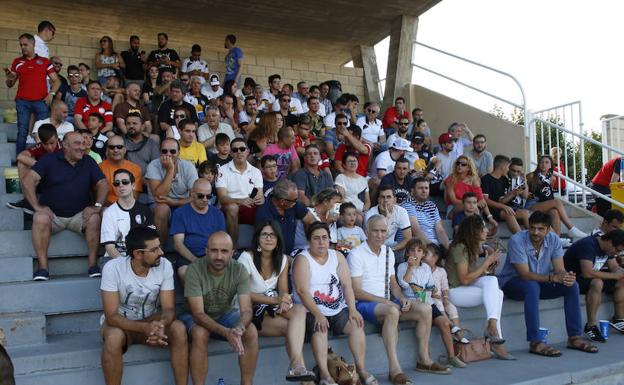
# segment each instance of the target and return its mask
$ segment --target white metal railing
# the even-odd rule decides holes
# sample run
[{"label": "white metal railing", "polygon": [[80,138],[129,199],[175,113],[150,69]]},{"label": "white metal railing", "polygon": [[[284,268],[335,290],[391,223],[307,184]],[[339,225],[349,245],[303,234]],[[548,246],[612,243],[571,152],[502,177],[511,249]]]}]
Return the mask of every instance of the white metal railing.
[{"label": "white metal railing", "polygon": [[[613,147],[619,148],[624,147],[622,144],[621,131],[624,130],[624,116],[620,115],[602,119],[602,136],[603,142],[608,144]],[[609,150],[603,148],[603,161],[607,162],[606,161],[612,158],[616,155]]]},{"label": "white metal railing", "polygon": [[384,96],[385,92],[385,87],[386,79],[385,77],[383,78],[378,80],[377,82],[378,92],[380,97],[379,98],[380,101],[383,101]]},{"label": "white metal railing", "polygon": [[[419,46],[460,61],[502,76],[512,80],[515,84],[520,92],[522,101],[519,104],[508,99],[494,94],[493,92],[487,91],[458,79],[417,63],[412,60],[412,66],[420,69],[442,78],[460,85],[519,109],[523,111],[525,117],[529,116],[529,112],[527,108],[526,96],[523,87],[515,77],[508,73],[483,64],[431,46],[420,42],[414,42],[414,49]],[[524,131],[525,137],[530,137],[530,133],[528,119],[525,118]]]},{"label": "white metal railing", "polygon": [[[586,192],[590,193],[597,197],[604,199],[624,210],[624,204],[614,200],[609,196],[598,192],[587,186],[587,170],[585,160],[585,144],[589,143],[620,156],[624,156],[624,151],[596,140],[584,134],[539,117],[533,116],[528,122],[532,132],[540,131],[540,154],[549,154],[552,147],[558,147],[561,151],[558,159],[554,159],[554,166],[559,167],[560,158],[564,160],[564,170],[559,169],[553,173],[558,179],[558,190],[561,191],[561,180],[565,181],[569,185],[575,186],[575,191],[581,190],[581,202],[575,192],[573,203],[584,208],[587,207]],[[531,141],[529,145],[537,149],[538,145],[537,140]],[[537,159],[533,159],[529,162],[533,167],[537,166]]]}]

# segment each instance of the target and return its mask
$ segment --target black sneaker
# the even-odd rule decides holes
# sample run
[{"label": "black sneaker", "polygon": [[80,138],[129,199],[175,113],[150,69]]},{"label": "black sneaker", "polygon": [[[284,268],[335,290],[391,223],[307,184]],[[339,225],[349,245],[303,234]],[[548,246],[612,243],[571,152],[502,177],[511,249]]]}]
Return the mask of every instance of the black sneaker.
[{"label": "black sneaker", "polygon": [[590,339],[595,342],[605,343],[606,341],[599,328],[595,325],[591,326],[585,325],[584,332],[586,336]]},{"label": "black sneaker", "polygon": [[32,207],[26,199],[22,199],[22,200],[15,202],[8,202],[6,203],[6,207],[13,209],[20,209],[24,211],[25,213],[33,215],[32,214],[34,213],[34,209]]},{"label": "black sneaker", "polygon": [[617,319],[614,317],[613,317],[610,322],[610,325],[619,332],[624,334],[624,319]]},{"label": "black sneaker", "polygon": [[90,278],[94,278],[101,277],[101,275],[102,275],[98,266],[96,265],[89,267],[88,271],[88,275]]},{"label": "black sneaker", "polygon": [[48,270],[44,269],[39,269],[34,273],[33,277],[33,281],[48,281],[49,279],[49,274]]}]

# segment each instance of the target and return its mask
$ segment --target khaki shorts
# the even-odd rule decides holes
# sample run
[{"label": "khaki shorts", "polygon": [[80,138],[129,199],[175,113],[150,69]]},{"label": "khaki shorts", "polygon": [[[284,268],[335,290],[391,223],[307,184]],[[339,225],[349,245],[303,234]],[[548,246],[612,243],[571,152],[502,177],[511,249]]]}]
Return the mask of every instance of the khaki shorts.
[{"label": "khaki shorts", "polygon": [[52,235],[66,229],[73,231],[77,233],[82,233],[83,227],[83,213],[81,210],[80,212],[71,217],[61,217],[55,216],[53,220],[52,219],[51,229]]}]

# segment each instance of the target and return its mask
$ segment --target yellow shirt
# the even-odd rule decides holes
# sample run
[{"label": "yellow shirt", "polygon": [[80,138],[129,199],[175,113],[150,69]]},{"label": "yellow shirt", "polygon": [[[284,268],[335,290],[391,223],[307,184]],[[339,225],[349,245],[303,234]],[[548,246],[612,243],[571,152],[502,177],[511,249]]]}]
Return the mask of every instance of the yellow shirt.
[{"label": "yellow shirt", "polygon": [[193,141],[193,142],[189,147],[180,146],[180,158],[187,160],[197,166],[202,162],[207,160],[207,156],[205,146],[197,141]]}]

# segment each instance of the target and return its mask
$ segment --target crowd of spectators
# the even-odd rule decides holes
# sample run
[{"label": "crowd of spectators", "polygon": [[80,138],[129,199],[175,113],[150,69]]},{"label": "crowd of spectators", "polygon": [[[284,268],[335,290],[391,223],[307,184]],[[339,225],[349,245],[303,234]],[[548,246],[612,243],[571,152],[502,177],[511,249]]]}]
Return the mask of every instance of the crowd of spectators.
[{"label": "crowd of spectators", "polygon": [[[102,363],[106,384],[121,384],[122,354],[131,343],[170,347],[176,384],[187,384],[189,373],[194,384],[203,384],[208,370],[207,346],[212,335],[226,339],[240,357],[241,384],[252,384],[258,352],[258,336],[284,336],[290,360],[287,380],[308,381],[315,377],[304,364],[302,350],[305,338],[310,339],[322,384],[334,384],[327,367],[328,332],[348,335],[357,373],[366,385],[379,383],[366,369],[364,321],[379,325],[388,356],[388,375],[393,384],[411,384],[396,355],[398,321],[416,322],[417,371],[444,374],[467,365],[454,353],[453,342],[469,343],[460,326],[458,307],[485,306],[485,333],[497,358],[515,360],[505,349],[500,320],[504,297],[524,301],[530,352],[553,357],[562,353],[539,339],[539,300],[564,296],[568,347],[594,353],[598,348],[580,338],[584,333],[594,341],[605,342],[596,324],[596,312],[602,290],[617,292],[613,326],[624,332],[624,315],[621,311],[624,272],[613,257],[624,249],[623,216],[612,213],[600,234],[589,236],[573,226],[556,194],[552,157],[543,155],[537,168],[525,176],[522,159],[493,154],[483,133],[476,134],[464,123],[453,123],[437,138],[433,138],[422,108],[409,109],[403,96],[383,112],[379,101],[365,101],[361,110],[359,97],[345,92],[332,101],[329,82],[282,84],[280,74],[269,75],[266,89],[260,79],[244,78],[244,55],[233,35],[225,37],[225,74],[216,74],[201,57],[201,47],[195,43],[186,59],[167,46],[167,33],[158,33],[158,50],[142,52],[138,35],[130,37],[128,51],[116,52],[111,37],[103,36],[95,60],[98,80],[89,80],[88,65],[67,67],[67,80],[61,77],[60,58],[49,58],[45,44],[54,37],[54,25],[43,21],[36,36],[25,33],[18,37],[22,53],[6,71],[6,86],[18,86],[16,101],[18,116],[17,162],[25,199],[7,205],[33,214],[32,243],[39,262],[33,280],[49,280],[48,251],[52,233],[67,229],[84,234],[88,245],[89,277],[102,277],[103,341]],[[429,357],[431,325],[438,327],[448,355],[447,366]],[[501,275],[495,273],[505,251],[496,239],[499,222],[505,222],[512,235]],[[187,301],[182,315],[175,317],[174,274],[181,281]],[[581,325],[579,293],[587,294],[587,325]],[[173,239],[172,265],[162,252],[169,237]],[[244,239],[243,225],[254,226],[252,239]],[[452,219],[454,231],[446,232],[443,220]],[[100,243],[106,256],[97,264]],[[563,222],[570,238],[560,238]]]}]

